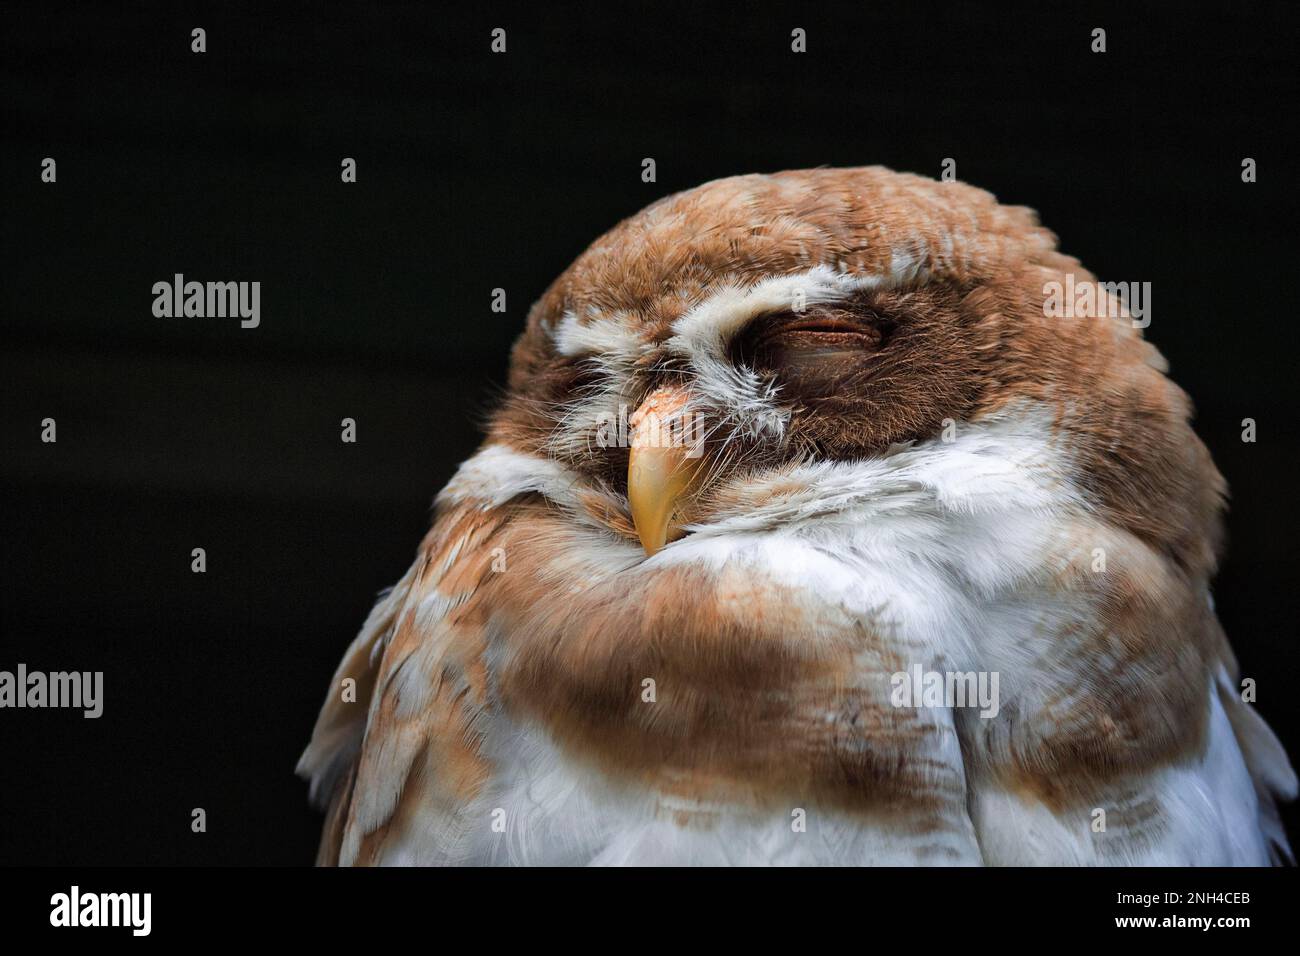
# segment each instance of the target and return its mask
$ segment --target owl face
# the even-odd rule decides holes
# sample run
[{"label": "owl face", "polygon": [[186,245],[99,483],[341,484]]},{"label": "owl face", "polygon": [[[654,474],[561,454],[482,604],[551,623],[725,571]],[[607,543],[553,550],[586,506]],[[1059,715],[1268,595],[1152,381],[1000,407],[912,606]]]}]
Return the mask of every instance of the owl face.
[{"label": "owl face", "polygon": [[[581,477],[606,526],[653,552],[734,507],[754,488],[815,465],[853,465],[908,448],[952,440],[965,429],[993,421],[1043,419],[1068,481],[1126,527],[1200,568],[1209,566],[1221,486],[1207,456],[1187,425],[1186,397],[1163,376],[1164,364],[1118,303],[1110,316],[1053,317],[1045,313],[1045,288],[1052,282],[1096,282],[1075,260],[1063,256],[1029,210],[999,205],[991,195],[968,186],[870,168],[807,171],[721,180],[656,203],[599,239],[557,280],[533,309],[513,357],[509,397],[492,423],[492,441],[555,461]],[[1152,501],[1153,484],[1176,492]]]}]

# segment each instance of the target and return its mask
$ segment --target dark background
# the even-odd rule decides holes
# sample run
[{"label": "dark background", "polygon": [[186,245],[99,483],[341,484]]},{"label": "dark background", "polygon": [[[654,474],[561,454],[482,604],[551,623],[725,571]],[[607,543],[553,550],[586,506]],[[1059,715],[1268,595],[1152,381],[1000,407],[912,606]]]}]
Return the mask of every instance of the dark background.
[{"label": "dark background", "polygon": [[[528,305],[591,239],[653,199],[722,175],[800,167],[878,163],[937,177],[943,157],[956,158],[958,177],[1038,210],[1069,252],[1105,280],[1153,282],[1151,337],[1198,404],[1198,429],[1233,488],[1229,553],[1215,592],[1246,674],[1259,680],[1259,710],[1299,754],[1295,610],[1296,163],[1290,135],[1297,95],[1294,16],[1286,3],[1078,11],[868,4],[764,7],[553,5],[527,12],[496,5],[142,5],[95,4],[27,10],[6,4],[0,46],[2,240],[0,396],[0,668],[104,670],[105,716],[92,722],[71,711],[0,711],[0,863],[309,863],[320,826],[293,771],[334,667],[380,589],[402,575],[427,524],[430,499],[469,451]],[[236,319],[154,319],[151,286],[179,271],[192,279],[261,281],[262,327],[243,331]],[[508,54],[489,53],[489,31],[507,28]],[[359,443],[339,442],[341,418],[358,420]],[[809,53],[790,53],[790,29],[807,29]],[[58,444],[40,443],[40,420],[57,418]],[[358,183],[340,183],[342,157],[358,159]],[[190,573],[191,548],[207,548],[208,573]],[[57,159],[58,184],[40,183],[40,161]],[[1089,52],[1094,26],[1107,28],[1108,53]],[[508,313],[489,311],[492,288],[507,289]],[[1244,156],[1258,160],[1258,183],[1240,182]],[[207,29],[207,53],[189,52],[193,27]],[[190,832],[193,807],[208,811],[208,833]],[[657,160],[658,183],[640,181],[641,158]],[[1240,441],[1242,418],[1258,420],[1257,443]]]}]

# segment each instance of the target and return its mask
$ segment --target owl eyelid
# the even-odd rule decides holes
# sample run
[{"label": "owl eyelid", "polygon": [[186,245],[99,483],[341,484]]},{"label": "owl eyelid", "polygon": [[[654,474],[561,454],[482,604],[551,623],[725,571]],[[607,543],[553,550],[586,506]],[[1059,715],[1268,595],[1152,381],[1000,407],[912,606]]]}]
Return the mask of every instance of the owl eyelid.
[{"label": "owl eyelid", "polygon": [[756,341],[792,332],[816,332],[877,333],[893,326],[892,322],[872,310],[836,308],[815,308],[802,311],[788,311],[770,314],[756,321],[752,330]]},{"label": "owl eyelid", "polygon": [[778,334],[795,331],[861,331],[865,327],[862,322],[840,316],[810,315],[806,314],[800,315],[796,313],[793,318],[774,327],[769,332]]},{"label": "owl eyelid", "polygon": [[751,350],[758,351],[783,344],[787,346],[840,347],[846,351],[864,347],[881,347],[893,324],[873,313],[869,314],[837,312],[786,313],[768,320],[752,339]]},{"label": "owl eyelid", "polygon": [[856,302],[842,305],[821,304],[799,311],[791,309],[768,313],[755,318],[732,340],[729,351],[733,363],[749,369],[778,373],[782,367],[809,367],[820,358],[832,360],[840,356],[846,359],[878,353],[887,346],[898,324],[896,320],[865,303]]}]

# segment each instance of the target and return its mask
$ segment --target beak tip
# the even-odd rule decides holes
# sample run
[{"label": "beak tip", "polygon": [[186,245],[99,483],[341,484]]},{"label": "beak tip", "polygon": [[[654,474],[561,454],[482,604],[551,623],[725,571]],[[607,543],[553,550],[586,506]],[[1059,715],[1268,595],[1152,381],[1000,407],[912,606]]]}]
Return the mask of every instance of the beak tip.
[{"label": "beak tip", "polygon": [[666,527],[662,528],[656,527],[660,522],[653,522],[643,523],[634,521],[635,528],[638,539],[647,557],[651,556],[663,548],[667,540]]}]

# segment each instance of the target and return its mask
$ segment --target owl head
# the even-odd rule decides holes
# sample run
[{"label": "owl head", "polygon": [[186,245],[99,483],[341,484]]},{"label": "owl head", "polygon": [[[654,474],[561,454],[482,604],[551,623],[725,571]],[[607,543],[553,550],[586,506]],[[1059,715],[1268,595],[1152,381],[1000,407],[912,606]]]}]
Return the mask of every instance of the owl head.
[{"label": "owl head", "polygon": [[[593,518],[652,554],[694,533],[744,525],[745,515],[776,529],[853,492],[836,483],[837,465],[888,460],[916,449],[957,443],[990,465],[1026,446],[1030,432],[1048,444],[1063,481],[1115,523],[1194,572],[1205,573],[1213,563],[1222,481],[1188,424],[1189,404],[1124,304],[1075,260],[1057,251],[1056,240],[1028,208],[1000,205],[991,194],[967,185],[866,167],[730,177],[660,200],[597,239],[538,300],[513,351],[508,397],[491,422],[490,443],[554,461],[582,479],[577,489]],[[1092,289],[1091,308],[1052,308],[1053,294],[1059,290]]]}]

